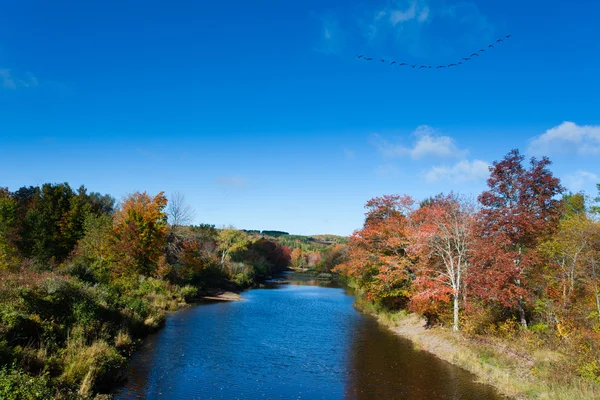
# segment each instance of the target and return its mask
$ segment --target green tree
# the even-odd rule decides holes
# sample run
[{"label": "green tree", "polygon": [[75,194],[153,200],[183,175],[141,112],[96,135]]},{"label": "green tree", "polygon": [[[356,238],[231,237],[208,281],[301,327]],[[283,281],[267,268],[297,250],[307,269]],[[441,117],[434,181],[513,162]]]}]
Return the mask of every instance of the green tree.
[{"label": "green tree", "polygon": [[53,260],[57,262],[64,260],[72,248],[66,243],[72,241],[62,236],[65,231],[60,228],[63,217],[71,210],[71,201],[74,195],[68,184],[45,184],[35,194],[33,200],[25,214],[22,237],[22,251],[26,257],[33,258],[42,264],[46,264]]},{"label": "green tree", "polygon": [[584,192],[574,193],[563,194],[564,213],[564,217],[568,218],[574,215],[582,214],[586,212],[586,198]]},{"label": "green tree", "polygon": [[590,208],[591,212],[600,215],[600,204],[597,203],[600,203],[600,182],[598,185],[597,183],[598,197],[595,198],[595,201],[597,204],[591,207]]},{"label": "green tree", "polygon": [[17,258],[17,249],[13,243],[16,239],[17,209],[16,201],[10,197],[10,193],[7,188],[0,188],[0,270],[8,268],[16,264]]}]

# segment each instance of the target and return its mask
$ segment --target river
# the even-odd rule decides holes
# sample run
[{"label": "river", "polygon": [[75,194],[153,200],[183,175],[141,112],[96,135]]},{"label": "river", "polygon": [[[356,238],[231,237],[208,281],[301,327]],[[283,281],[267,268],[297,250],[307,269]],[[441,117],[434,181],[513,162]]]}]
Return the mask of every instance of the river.
[{"label": "river", "polygon": [[394,335],[371,317],[363,315],[353,307],[353,297],[341,288],[309,281],[294,281],[292,274],[292,283],[248,291],[242,294],[244,301],[203,304],[169,315],[164,329],[147,339],[131,360],[128,383],[117,394],[116,399],[402,399],[410,400],[439,399],[478,399],[493,400],[502,398],[492,387],[476,383],[473,375],[425,352],[415,350],[410,342]]}]

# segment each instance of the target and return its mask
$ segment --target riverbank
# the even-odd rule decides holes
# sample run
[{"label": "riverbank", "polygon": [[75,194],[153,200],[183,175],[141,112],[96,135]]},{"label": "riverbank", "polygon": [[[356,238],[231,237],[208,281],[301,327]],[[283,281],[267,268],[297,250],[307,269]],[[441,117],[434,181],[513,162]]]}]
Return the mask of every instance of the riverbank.
[{"label": "riverbank", "polygon": [[570,361],[566,355],[547,349],[535,342],[533,335],[528,332],[521,333],[519,337],[503,338],[488,336],[468,336],[443,327],[426,328],[426,320],[420,316],[402,311],[392,312],[378,309],[371,304],[357,298],[355,305],[359,310],[375,316],[380,323],[388,327],[392,332],[411,341],[416,349],[429,352],[443,360],[458,366],[476,375],[479,382],[493,386],[502,394],[513,399],[584,400],[591,400],[600,398],[600,384],[585,381],[573,375],[569,369]]},{"label": "riverbank", "polygon": [[0,285],[0,399],[65,399],[92,398],[100,393],[108,393],[125,381],[129,359],[148,335],[162,328],[168,314],[187,308],[202,300],[219,301],[238,301],[243,298],[236,292],[243,289],[230,282],[224,282],[225,289],[198,288],[190,285],[179,286],[160,279],[143,277],[106,283],[84,281],[68,274],[55,272],[38,272],[22,270],[16,273],[3,273]]},{"label": "riverbank", "polygon": [[203,295],[199,298],[200,300],[219,301],[239,301],[244,300],[239,293],[229,291],[217,290],[210,293]]}]

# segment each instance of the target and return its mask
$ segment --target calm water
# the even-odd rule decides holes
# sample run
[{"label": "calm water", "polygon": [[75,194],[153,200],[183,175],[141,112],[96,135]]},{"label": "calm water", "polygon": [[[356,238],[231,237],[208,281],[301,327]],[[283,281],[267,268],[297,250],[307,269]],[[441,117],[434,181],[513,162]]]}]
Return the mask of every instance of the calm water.
[{"label": "calm water", "polygon": [[118,395],[118,399],[416,399],[479,399],[492,400],[501,398],[492,388],[473,382],[474,376],[424,352],[415,351],[409,342],[393,335],[370,317],[364,316],[352,307],[353,298],[340,288],[312,286],[306,281],[274,288],[252,290],[243,294],[245,301],[202,305],[171,315],[164,329],[148,339],[132,360],[128,383]]}]

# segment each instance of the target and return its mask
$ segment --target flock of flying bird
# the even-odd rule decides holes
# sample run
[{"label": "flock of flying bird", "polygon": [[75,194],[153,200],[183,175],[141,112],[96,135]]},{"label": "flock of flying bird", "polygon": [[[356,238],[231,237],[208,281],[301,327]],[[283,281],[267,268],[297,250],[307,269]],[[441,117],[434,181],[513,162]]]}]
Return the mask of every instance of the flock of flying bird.
[{"label": "flock of flying bird", "polygon": [[[486,52],[486,49],[481,49],[477,52],[472,53],[469,57],[465,57],[460,61],[456,63],[452,63],[448,65],[440,65],[435,68],[439,69],[455,67],[461,65],[463,65],[463,61],[466,62],[470,60],[474,57],[479,57],[479,54]],[[398,64],[396,61],[391,61],[390,65],[396,64],[401,67],[408,66],[415,69],[419,64],[409,65],[403,62]],[[367,61],[372,61],[373,58],[362,55],[357,55],[357,58]],[[509,39],[511,38],[511,35],[506,35],[505,38],[498,39],[496,42],[497,45],[504,42],[504,39]],[[420,65],[418,69],[431,69],[433,66],[424,65]],[[487,49],[494,48],[494,44],[490,44]],[[383,63],[388,62],[384,59],[379,60]]]}]

